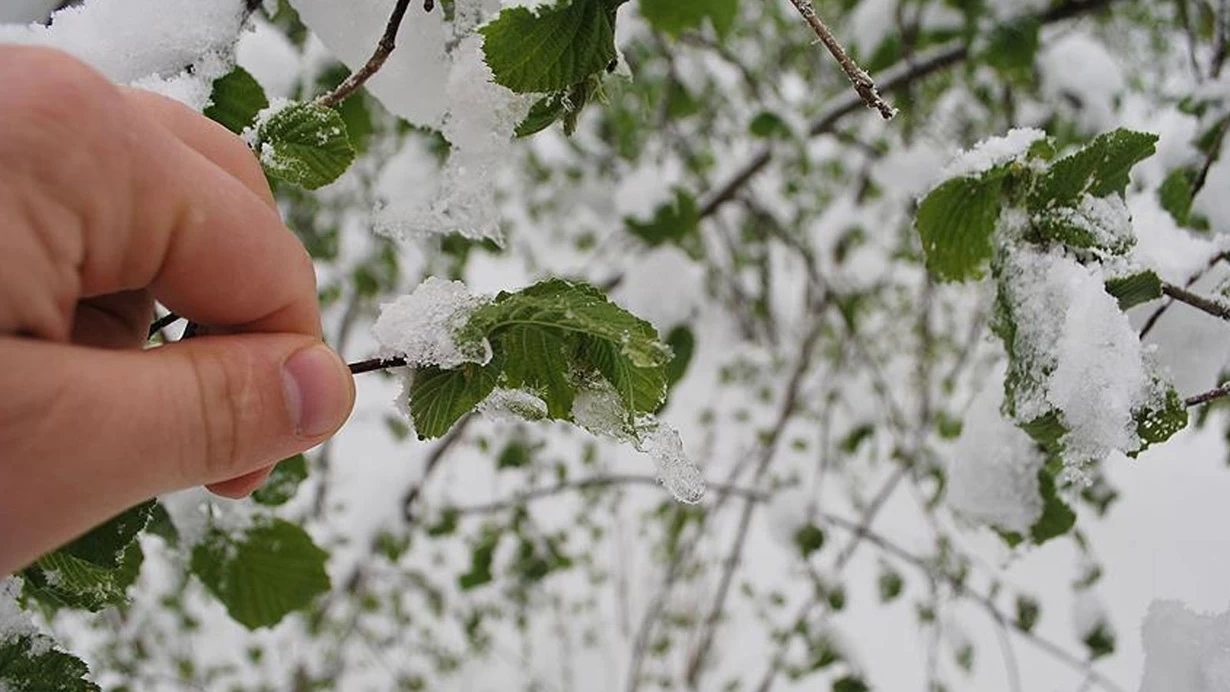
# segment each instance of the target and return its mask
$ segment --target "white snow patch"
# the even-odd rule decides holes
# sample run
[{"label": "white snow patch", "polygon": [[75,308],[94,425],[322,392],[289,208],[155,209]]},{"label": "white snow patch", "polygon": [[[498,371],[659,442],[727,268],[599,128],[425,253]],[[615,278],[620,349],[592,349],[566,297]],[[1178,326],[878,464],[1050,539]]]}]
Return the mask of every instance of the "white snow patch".
[{"label": "white snow patch", "polygon": [[1142,637],[1145,654],[1143,676],[1139,692],[1223,692],[1230,689],[1230,612],[1217,615],[1196,614],[1177,601],[1159,600],[1151,604],[1142,626]]},{"label": "white snow patch", "polygon": [[975,176],[1024,155],[1036,141],[1047,138],[1045,132],[1032,128],[1017,128],[1009,131],[1006,135],[983,140],[971,149],[956,156],[940,173],[940,182],[956,177]]},{"label": "white snow patch", "polygon": [[372,329],[372,334],[380,345],[382,357],[402,356],[409,364],[421,366],[431,365],[446,369],[454,368],[466,362],[485,363],[490,357],[490,346],[484,342],[483,352],[462,348],[456,341],[454,336],[457,330],[464,326],[472,312],[485,302],[485,298],[471,294],[463,283],[430,277],[410,294],[382,306],[381,313]]}]

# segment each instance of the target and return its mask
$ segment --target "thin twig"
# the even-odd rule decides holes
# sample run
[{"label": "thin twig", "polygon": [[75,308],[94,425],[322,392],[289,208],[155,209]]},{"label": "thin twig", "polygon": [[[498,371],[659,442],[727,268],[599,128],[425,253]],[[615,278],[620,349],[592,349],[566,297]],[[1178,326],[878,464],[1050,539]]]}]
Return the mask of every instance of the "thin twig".
[{"label": "thin twig", "polygon": [[[397,0],[384,32],[373,54],[361,68],[351,74],[333,90],[317,98],[316,103],[322,106],[331,107],[340,103],[350,96],[380,70],[396,46],[396,36],[410,4],[410,0]],[[428,2],[423,6],[429,12],[434,3]]]},{"label": "thin twig", "polygon": [[1210,402],[1230,396],[1230,382],[1207,392],[1189,397],[1185,401],[1185,406],[1189,408],[1202,405]]},{"label": "thin twig", "polygon": [[181,317],[172,312],[154,321],[149,328],[148,332],[147,339],[151,339],[162,330],[180,320]]},{"label": "thin twig", "polygon": [[452,428],[426,458],[423,474],[419,482],[410,488],[403,499],[403,516],[406,522],[412,524],[417,520],[414,512],[416,503],[422,492],[423,488],[446,454],[464,435],[469,424],[474,418],[474,414],[467,414],[457,421]]},{"label": "thin twig", "polygon": [[349,363],[348,366],[352,374],[360,374],[377,371],[407,366],[409,362],[403,357],[396,357],[392,358],[375,358]]},{"label": "thin twig", "polygon": [[[661,486],[660,480],[652,476],[627,474],[595,475],[594,476],[518,493],[508,499],[482,504],[452,508],[460,515],[481,514],[488,514],[516,508],[533,501],[558,495],[569,491],[618,485],[634,485]],[[718,483],[706,483],[709,488],[745,498],[753,502],[763,502],[769,500],[770,492]]]},{"label": "thin twig", "polygon": [[885,120],[891,120],[898,111],[883,99],[870,75],[851,58],[826,25],[818,16],[811,0],[791,0],[791,2],[841,67],[854,86],[857,93],[867,107],[877,110]]},{"label": "thin twig", "polygon": [[1230,322],[1230,306],[1222,302],[1202,296],[1175,285],[1163,282],[1162,287],[1163,293],[1177,301],[1184,303],[1215,317],[1225,320]]}]

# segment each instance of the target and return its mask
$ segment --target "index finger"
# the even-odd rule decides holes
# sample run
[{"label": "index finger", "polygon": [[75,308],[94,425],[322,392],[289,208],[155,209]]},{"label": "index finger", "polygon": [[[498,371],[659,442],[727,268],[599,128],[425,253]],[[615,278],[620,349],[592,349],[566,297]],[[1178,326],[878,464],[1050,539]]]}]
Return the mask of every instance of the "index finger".
[{"label": "index finger", "polygon": [[0,122],[6,122],[6,134],[0,134],[0,185],[20,190],[30,209],[24,230],[35,233],[52,269],[47,278],[64,309],[66,330],[77,299],[148,287],[169,308],[194,321],[241,331],[290,332],[321,336],[313,266],[307,252],[270,206],[243,182],[180,140],[93,70],[65,54],[38,48],[3,48],[0,73],[7,95],[0,104]]}]

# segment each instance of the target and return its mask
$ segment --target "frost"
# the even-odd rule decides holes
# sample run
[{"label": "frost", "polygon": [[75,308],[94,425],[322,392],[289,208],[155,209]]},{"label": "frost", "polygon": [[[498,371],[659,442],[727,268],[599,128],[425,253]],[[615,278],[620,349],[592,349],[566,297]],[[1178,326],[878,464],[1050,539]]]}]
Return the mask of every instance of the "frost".
[{"label": "frost", "polygon": [[681,438],[677,430],[655,420],[650,423],[651,427],[640,441],[639,449],[654,459],[658,481],[669,491],[676,500],[689,504],[699,503],[705,495],[706,487],[703,475],[698,466],[686,456]]},{"label": "frost", "polygon": [[976,175],[1013,160],[1025,154],[1036,141],[1047,138],[1045,132],[1032,128],[1018,128],[1009,131],[1006,135],[983,140],[970,150],[960,154],[944,168],[939,177],[940,182],[951,178]]},{"label": "frost", "polygon": [[592,386],[579,390],[574,397],[571,413],[575,424],[595,435],[604,436],[623,441],[631,440],[631,436],[628,432],[628,414],[618,393],[606,380],[600,380]]},{"label": "frost", "polygon": [[1043,504],[1037,474],[1046,461],[1036,442],[1026,433],[1004,418],[1000,412],[1003,397],[1002,378],[992,378],[974,401],[954,450],[948,470],[949,482],[946,500],[953,511],[969,520],[990,525],[1005,531],[1026,535],[1042,514]]},{"label": "frost", "polygon": [[1087,240],[1095,247],[1112,249],[1117,252],[1125,251],[1133,246],[1136,238],[1131,221],[1131,215],[1124,198],[1116,194],[1100,198],[1085,192],[1076,208],[1064,207],[1047,212],[1040,221],[1047,223],[1059,223],[1068,225],[1087,235]]},{"label": "frost", "polygon": [[478,412],[493,419],[510,421],[523,420],[541,420],[548,417],[548,407],[546,402],[532,392],[518,389],[496,388],[478,407]]},{"label": "frost", "polygon": [[470,293],[463,283],[430,277],[410,294],[382,306],[381,313],[371,331],[381,347],[382,357],[403,356],[409,364],[421,366],[431,365],[449,370],[467,362],[485,363],[491,357],[490,346],[484,341],[480,348],[465,348],[457,343],[454,335],[466,322],[473,311],[483,304],[484,299]]},{"label": "frost", "polygon": [[1022,249],[1008,253],[1004,269],[1005,299],[1012,314],[1015,331],[1012,345],[1016,386],[1009,406],[1019,424],[1031,423],[1057,408],[1069,432],[1062,440],[1066,470],[1072,477],[1080,477],[1087,464],[1103,459],[1112,452],[1134,450],[1140,446],[1132,411],[1151,399],[1152,390],[1140,341],[1114,298],[1105,292],[1102,271],[1096,267],[1085,267],[1056,249],[1050,252]]},{"label": "frost", "polygon": [[1222,692],[1230,688],[1230,612],[1217,615],[1205,615],[1192,612],[1179,602],[1166,600],[1152,602],[1142,626],[1142,638],[1145,657],[1140,692]]},{"label": "frost", "polygon": [[208,105],[213,80],[225,74],[233,64],[233,50],[244,18],[243,3],[239,0],[109,0],[91,2],[63,9],[53,14],[51,25],[0,26],[0,42],[47,46],[64,50],[91,65],[115,82],[152,90],[177,99],[200,111]]}]

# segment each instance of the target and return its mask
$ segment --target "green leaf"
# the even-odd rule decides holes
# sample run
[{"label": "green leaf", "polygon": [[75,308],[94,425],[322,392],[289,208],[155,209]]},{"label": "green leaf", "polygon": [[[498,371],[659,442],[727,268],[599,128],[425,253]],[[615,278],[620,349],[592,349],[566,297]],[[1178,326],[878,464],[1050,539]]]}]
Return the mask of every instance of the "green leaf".
[{"label": "green leaf", "polygon": [[88,679],[88,666],[81,660],[56,648],[50,638],[41,634],[22,634],[0,638],[0,688],[9,692],[100,692],[100,688]]},{"label": "green leaf", "polygon": [[518,93],[546,93],[566,90],[607,69],[617,58],[614,42],[615,11],[620,3],[614,0],[563,0],[551,6],[540,8],[537,13],[523,7],[505,8],[496,19],[479,29],[485,38],[484,49],[486,62],[492,71],[496,82]]},{"label": "green leaf", "polygon": [[270,105],[262,87],[253,76],[241,67],[237,66],[229,73],[215,80],[212,85],[211,104],[203,113],[235,134],[242,134],[245,129],[254,123],[258,114]]},{"label": "green leaf", "polygon": [[1121,310],[1127,310],[1138,305],[1162,297],[1162,283],[1160,277],[1154,272],[1150,270],[1145,270],[1127,276],[1110,279],[1106,281],[1105,286],[1107,293],[1116,298]]},{"label": "green leaf", "polygon": [[1124,194],[1130,181],[1129,175],[1133,166],[1155,154],[1156,135],[1119,129],[1099,136],[1078,151],[1054,162],[1038,180],[1030,195],[1029,206],[1035,212],[1058,206],[1073,206],[1085,193],[1102,198],[1115,193]]},{"label": "green leaf", "polygon": [[625,220],[628,231],[652,247],[657,247],[667,243],[681,244],[685,239],[698,233],[700,219],[695,200],[691,195],[680,189],[676,189],[674,201],[658,206],[651,221],[643,222],[630,218]]},{"label": "green leaf", "polygon": [[1016,611],[1015,626],[1019,629],[1027,633],[1032,631],[1036,624],[1040,616],[1041,607],[1037,600],[1027,596],[1021,595],[1016,598],[1015,607]]},{"label": "green leaf", "polygon": [[753,136],[765,139],[788,139],[793,136],[793,132],[787,123],[775,113],[768,111],[761,111],[749,123],[748,130]]},{"label": "green leaf", "polygon": [[900,573],[894,570],[886,568],[880,574],[877,579],[877,583],[878,591],[881,603],[887,603],[893,601],[901,595],[904,587],[904,581]]},{"label": "green leaf", "polygon": [[503,534],[498,530],[488,527],[483,532],[471,555],[471,565],[469,571],[459,577],[459,586],[463,591],[467,591],[492,581],[493,575],[491,570],[495,551],[498,547]]},{"label": "green leaf", "polygon": [[496,386],[499,366],[490,364],[485,366],[469,363],[451,371],[432,367],[416,369],[410,391],[410,409],[417,436],[421,440],[433,439],[444,435],[458,419],[471,411],[489,395]]},{"label": "green leaf", "polygon": [[1191,168],[1186,167],[1175,169],[1168,175],[1159,188],[1158,192],[1160,204],[1172,217],[1179,226],[1188,226],[1190,221],[1196,181],[1198,175],[1197,171]]},{"label": "green leaf", "polygon": [[825,540],[825,535],[822,529],[811,523],[803,525],[795,531],[793,538],[794,543],[798,547],[803,558],[806,559],[823,547]]},{"label": "green leaf", "polygon": [[1039,488],[1044,502],[1042,514],[1030,530],[1030,538],[1034,544],[1040,545],[1052,538],[1064,535],[1072,529],[1076,521],[1076,515],[1066,503],[1059,498],[1053,475],[1044,468],[1039,471]]},{"label": "green leaf", "polygon": [[572,380],[572,354],[575,349],[574,334],[532,324],[517,324],[504,329],[498,339],[505,364],[504,373],[506,385],[512,388],[526,389],[535,393],[547,404],[548,416],[555,419],[566,419],[570,417],[576,388]]},{"label": "green leaf", "polygon": [[673,358],[666,366],[664,371],[668,387],[672,387],[682,379],[686,373],[695,350],[695,338],[691,329],[686,325],[681,324],[675,327],[667,334],[666,343],[672,352]]},{"label": "green leaf", "polygon": [[60,549],[60,551],[97,566],[113,569],[121,567],[125,552],[148,523],[156,503],[154,499],[132,508],[116,516]]},{"label": "green leaf", "polygon": [[215,529],[192,551],[191,570],[225,607],[232,618],[249,628],[272,627],[293,611],[307,609],[315,598],[330,590],[330,581],[324,567],[328,554],[317,546],[303,528],[279,519],[265,519],[246,531],[233,535]]},{"label": "green leaf", "polygon": [[515,136],[521,138],[530,136],[548,128],[567,113],[567,99],[561,91],[546,96],[535,102],[527,115],[518,125],[515,131]]},{"label": "green leaf", "polygon": [[1154,376],[1153,387],[1161,393],[1155,396],[1153,403],[1133,412],[1133,416],[1137,424],[1137,433],[1143,443],[1133,456],[1153,445],[1165,442],[1178,432],[1186,428],[1189,422],[1189,415],[1184,401],[1172,385]]},{"label": "green leaf", "polygon": [[667,385],[665,368],[659,367],[638,367],[623,353],[615,342],[585,335],[582,339],[581,355],[607,379],[619,394],[628,410],[635,413],[653,413],[660,409],[666,399]]},{"label": "green leaf", "polygon": [[103,567],[70,554],[61,549],[43,556],[20,574],[25,580],[23,593],[53,607],[79,608],[95,612],[126,601],[126,591],[135,581],[143,556],[139,543],[131,541],[126,548],[116,567]]},{"label": "green leaf", "polygon": [[355,157],[343,119],[336,110],[308,102],[291,104],[267,116],[256,128],[254,148],[263,167],[268,175],[310,189],[316,189],[334,181],[348,169]]},{"label": "green leaf", "polygon": [[732,27],[738,14],[738,0],[640,0],[640,13],[655,29],[676,37],[687,31],[700,28],[707,17],[720,37],[726,35]]},{"label": "green leaf", "polygon": [[298,454],[278,463],[264,485],[252,493],[252,499],[259,504],[270,506],[276,506],[284,504],[294,496],[301,482],[308,477],[308,468],[306,459],[303,454]]},{"label": "green leaf", "polygon": [[871,688],[859,677],[851,675],[847,675],[834,681],[832,688],[832,692],[870,692]]},{"label": "green leaf", "polygon": [[916,225],[921,237],[928,270],[938,279],[945,281],[961,281],[980,278],[993,254],[992,240],[1004,201],[1002,197],[1007,168],[1002,166],[975,177],[962,177],[949,180],[935,188],[921,203],[917,212]]},{"label": "green leaf", "polygon": [[983,57],[988,64],[1005,75],[1028,73],[1032,68],[1040,44],[1039,39],[1040,21],[1032,15],[1028,15],[996,26],[990,31]]},{"label": "green leaf", "polygon": [[1090,632],[1086,634],[1083,642],[1089,650],[1091,661],[1114,653],[1116,644],[1115,636],[1108,623],[1101,622]]}]

